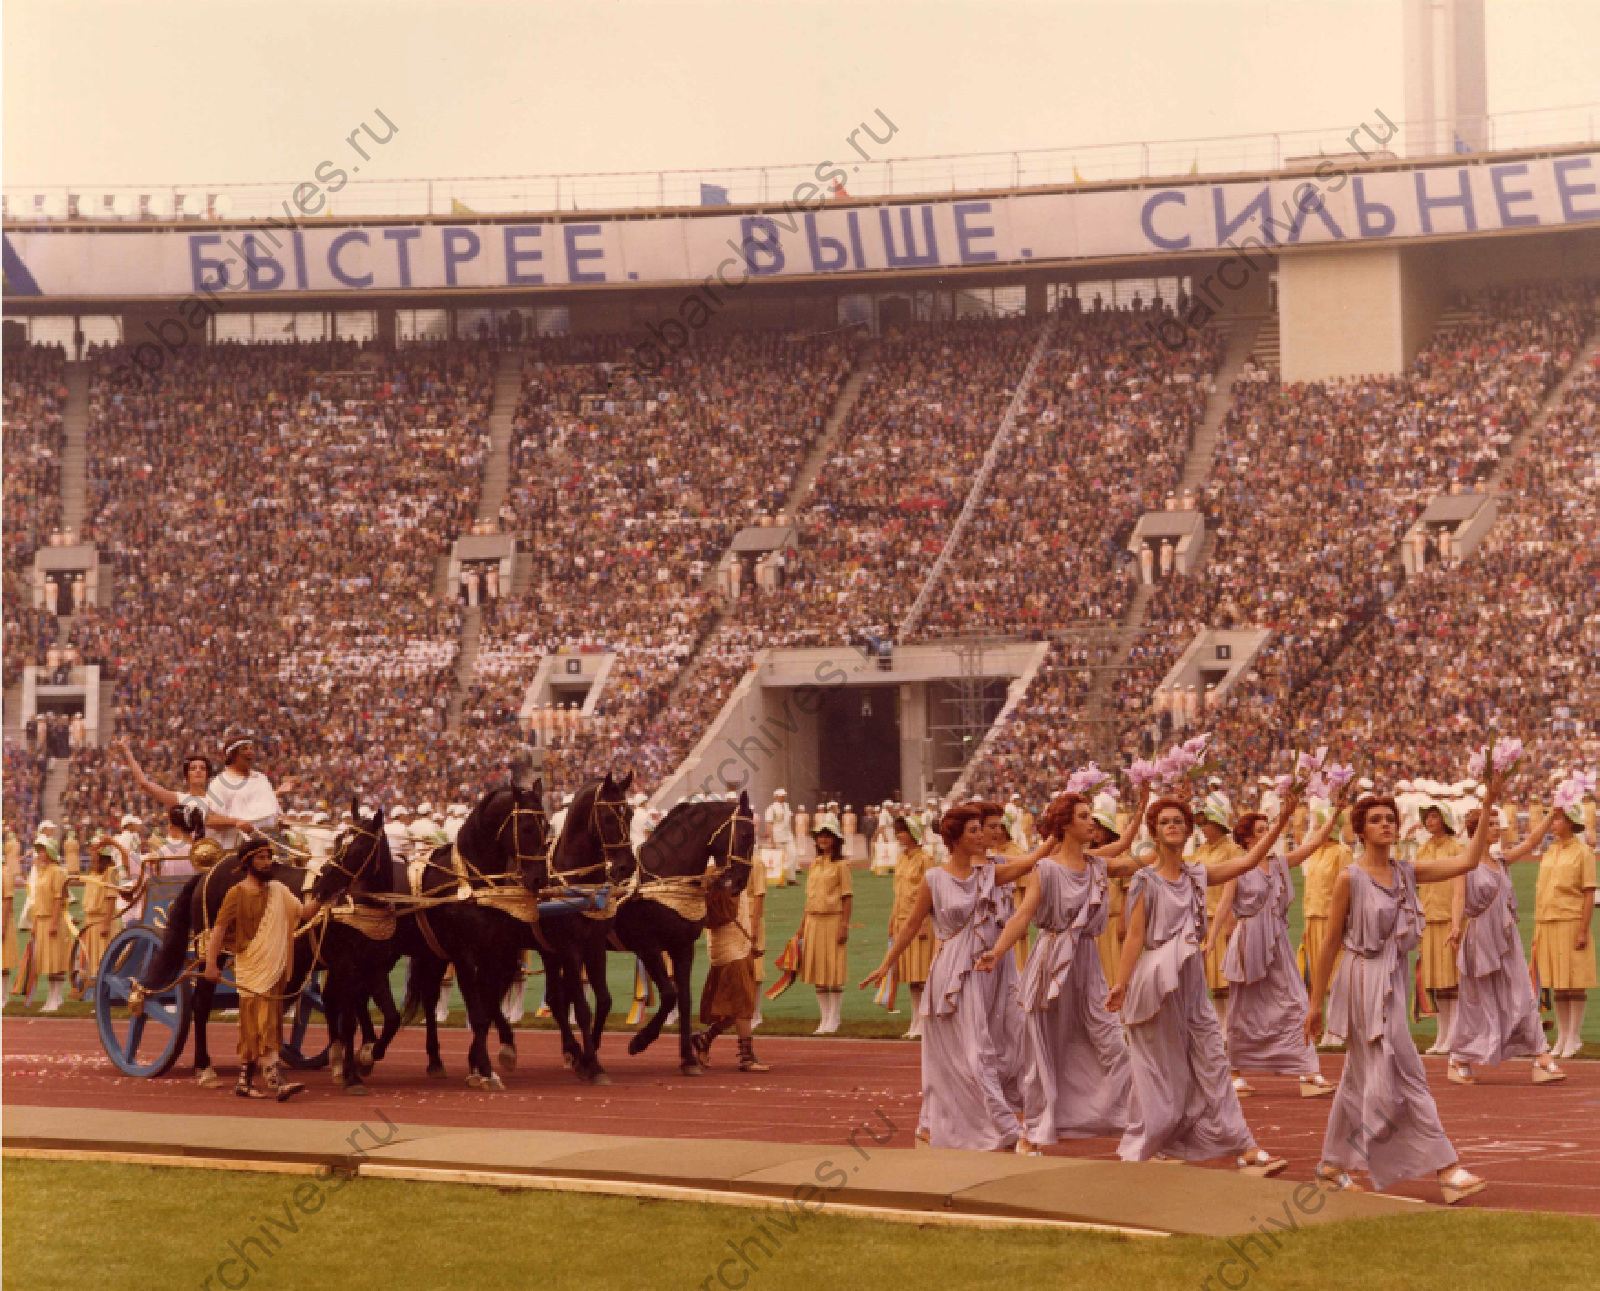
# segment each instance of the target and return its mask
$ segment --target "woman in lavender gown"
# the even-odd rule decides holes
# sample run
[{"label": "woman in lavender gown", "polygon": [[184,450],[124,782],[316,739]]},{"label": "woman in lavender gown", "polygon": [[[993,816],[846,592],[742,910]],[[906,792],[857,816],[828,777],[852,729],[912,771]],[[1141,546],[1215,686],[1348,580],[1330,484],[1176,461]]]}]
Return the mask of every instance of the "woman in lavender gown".
[{"label": "woman in lavender gown", "polygon": [[1221,1030],[1207,988],[1201,950],[1206,930],[1206,890],[1208,883],[1223,884],[1254,868],[1265,858],[1298,804],[1291,792],[1272,826],[1248,854],[1210,866],[1183,862],[1183,848],[1194,828],[1194,814],[1186,802],[1165,796],[1149,807],[1145,818],[1156,843],[1156,860],[1134,874],[1126,900],[1128,933],[1107,1009],[1121,1013],[1127,1030],[1132,1074],[1127,1127],[1118,1150],[1122,1160],[1176,1159],[1194,1161],[1234,1154],[1240,1171],[1263,1177],[1279,1173],[1287,1163],[1258,1147],[1244,1119],[1231,1079]]},{"label": "woman in lavender gown", "polygon": [[[1369,796],[1359,800],[1352,814],[1352,830],[1363,845],[1360,858],[1336,878],[1326,940],[1317,963],[1306,1029],[1308,1042],[1321,1034],[1326,997],[1329,1030],[1347,1039],[1346,1065],[1330,1112],[1317,1179],[1339,1189],[1357,1190],[1348,1171],[1364,1166],[1375,1188],[1435,1173],[1447,1205],[1484,1190],[1485,1182],[1461,1168],[1455,1150],[1444,1133],[1408,1023],[1409,954],[1420,944],[1424,918],[1417,890],[1418,882],[1442,882],[1474,870],[1487,850],[1488,830],[1481,823],[1464,852],[1409,864],[1393,857],[1401,814],[1393,798]],[[1486,813],[1497,804],[1505,779],[1498,771],[1491,778],[1483,806]]]},{"label": "woman in lavender gown", "polygon": [[[1132,875],[1139,867],[1137,861],[1120,859],[1133,842],[1134,830],[1099,853],[1087,849],[1097,832],[1090,800],[1076,793],[1063,793],[1051,805],[1039,827],[1049,853],[1036,866],[1021,902],[994,946],[978,958],[977,967],[988,974],[1007,961],[1007,951],[1021,942],[1031,921],[1041,929],[1022,976],[1024,1133],[1015,1146],[1019,1155],[1040,1155],[1040,1147],[1063,1139],[1123,1134],[1127,1124],[1128,1050],[1118,1019],[1105,1008],[1106,986],[1097,943],[1109,917],[1109,876]],[[1148,787],[1138,805],[1141,813],[1148,800]]]},{"label": "woman in lavender gown", "polygon": [[[1288,912],[1295,896],[1290,872],[1324,845],[1340,813],[1342,793],[1322,825],[1303,845],[1284,856],[1275,856],[1225,885],[1213,928],[1208,931],[1208,943],[1233,922],[1223,961],[1223,975],[1228,984],[1230,1004],[1224,1029],[1236,1092],[1243,1098],[1255,1093],[1242,1076],[1243,1071],[1299,1076],[1301,1097],[1331,1096],[1336,1086],[1320,1074],[1317,1051],[1303,1036],[1309,997],[1295,957],[1288,927]],[[1265,815],[1252,811],[1240,819],[1233,833],[1241,849],[1251,849],[1270,829]]]},{"label": "woman in lavender gown", "polygon": [[994,916],[1000,899],[996,889],[1016,881],[1036,865],[1035,856],[1004,864],[986,864],[981,809],[967,804],[948,811],[941,820],[940,833],[951,854],[948,863],[925,874],[911,910],[877,970],[862,982],[863,988],[878,985],[908,946],[924,918],[931,914],[938,944],[921,1002],[923,1107],[917,1138],[935,1147],[980,1150],[1010,1149],[1022,1134],[1016,1108],[1005,1092],[1002,1074],[1015,1060],[997,1048],[995,1036],[1007,1033],[993,1021],[999,1010],[1018,1005],[1004,994],[1000,975],[972,973],[979,956],[993,945],[998,929]]},{"label": "woman in lavender gown", "polygon": [[[1533,1084],[1556,1083],[1567,1078],[1552,1059],[1523,951],[1518,924],[1518,904],[1508,865],[1532,858],[1556,812],[1550,812],[1517,848],[1500,852],[1500,816],[1497,809],[1487,815],[1488,851],[1481,865],[1454,881],[1451,943],[1456,949],[1460,983],[1456,1017],[1452,1028],[1448,1077],[1452,1082],[1469,1085],[1478,1083],[1473,1066],[1496,1065],[1514,1057],[1531,1057]],[[1481,812],[1474,809],[1465,820],[1469,834],[1476,832]]]}]

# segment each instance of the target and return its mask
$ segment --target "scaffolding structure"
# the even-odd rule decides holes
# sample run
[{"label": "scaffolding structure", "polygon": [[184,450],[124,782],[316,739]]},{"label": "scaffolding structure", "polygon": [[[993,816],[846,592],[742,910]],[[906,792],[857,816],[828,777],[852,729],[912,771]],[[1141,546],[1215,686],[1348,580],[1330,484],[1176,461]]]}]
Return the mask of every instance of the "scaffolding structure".
[{"label": "scaffolding structure", "polygon": [[[967,636],[946,643],[958,662],[958,673],[944,682],[929,721],[928,736],[933,745],[934,790],[942,795],[961,789],[974,760],[997,732],[996,722],[1006,707],[1012,677],[995,671],[988,658],[1004,638]],[[1081,738],[1089,756],[1108,769],[1119,763],[1119,721],[1114,700],[1117,678],[1129,669],[1128,657],[1142,630],[1119,625],[1093,622],[1053,631],[1047,635],[1065,655],[1084,657],[1084,663],[1067,663],[1064,670],[1084,673],[1088,692],[1081,719],[1060,732],[1062,740]]]}]

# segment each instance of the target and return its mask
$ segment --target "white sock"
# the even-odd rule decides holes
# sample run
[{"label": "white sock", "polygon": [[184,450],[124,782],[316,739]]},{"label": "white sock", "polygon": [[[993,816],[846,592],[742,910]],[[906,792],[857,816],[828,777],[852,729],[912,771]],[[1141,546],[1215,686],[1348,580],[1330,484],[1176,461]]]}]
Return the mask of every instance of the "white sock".
[{"label": "white sock", "polygon": [[831,1032],[836,1033],[840,1028],[842,1017],[843,991],[833,991],[831,995]]},{"label": "white sock", "polygon": [[1556,1001],[1557,1041],[1553,1051],[1557,1058],[1572,1057],[1582,1045],[1581,1030],[1585,1001],[1571,998]]},{"label": "white sock", "polygon": [[1440,1020],[1439,1031],[1441,1048],[1447,1053],[1453,1042],[1453,1032],[1457,1003],[1456,998],[1445,998],[1440,1001]]},{"label": "white sock", "polygon": [[59,980],[51,980],[48,986],[47,999],[42,1011],[53,1012],[58,1010],[62,1002],[63,982]]},{"label": "white sock", "polygon": [[1229,1002],[1227,995],[1223,995],[1213,998],[1214,1009],[1219,1022],[1220,1029],[1226,1034]]},{"label": "white sock", "polygon": [[816,992],[816,996],[819,1015],[819,1023],[813,1034],[826,1034],[829,1014],[828,993],[818,988]]}]

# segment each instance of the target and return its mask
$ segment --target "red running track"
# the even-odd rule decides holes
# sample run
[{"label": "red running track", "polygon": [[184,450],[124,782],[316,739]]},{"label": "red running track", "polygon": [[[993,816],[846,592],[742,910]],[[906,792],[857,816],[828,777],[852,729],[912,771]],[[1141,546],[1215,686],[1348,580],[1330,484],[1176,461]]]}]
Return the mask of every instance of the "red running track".
[{"label": "red running track", "polygon": [[[607,1087],[582,1087],[560,1064],[555,1032],[517,1031],[521,1061],[503,1094],[484,1094],[464,1086],[466,1032],[448,1029],[440,1034],[449,1078],[428,1079],[420,1031],[406,1030],[368,1083],[370,1099],[347,1100],[325,1071],[302,1075],[311,1089],[288,1104],[238,1101],[231,1092],[235,1027],[213,1022],[210,1038],[226,1087],[205,1091],[192,1084],[187,1058],[167,1078],[125,1078],[105,1059],[92,1021],[11,1018],[3,1026],[3,1101],[13,1105],[74,1106],[167,1113],[341,1120],[382,1110],[392,1121],[451,1126],[557,1130],[662,1137],[723,1138],[826,1144],[841,1144],[854,1126],[868,1125],[881,1137],[885,1119],[894,1127],[893,1145],[911,1147],[920,1101],[919,1048],[896,1041],[758,1039],[758,1053],[774,1070],[758,1077],[738,1074],[732,1038],[718,1041],[709,1075],[695,1080],[678,1074],[675,1035],[638,1058],[627,1056],[623,1036],[608,1035],[603,1058],[615,1083]],[[1600,1215],[1600,1064],[1567,1062],[1567,1082],[1533,1088],[1525,1061],[1483,1071],[1475,1088],[1447,1083],[1443,1060],[1425,1059],[1444,1125],[1467,1167],[1491,1181],[1492,1187],[1466,1205]],[[1251,1077],[1259,1093],[1244,1101],[1244,1112],[1259,1142],[1291,1162],[1285,1177],[1310,1180],[1319,1152],[1330,1099],[1302,1100],[1292,1079]],[[1113,1160],[1115,1141],[1098,1139],[1060,1145],[1051,1154]],[[1438,1201],[1432,1181],[1415,1181],[1392,1188],[1392,1194]],[[1325,1055],[1324,1072],[1335,1079],[1343,1058]]]}]

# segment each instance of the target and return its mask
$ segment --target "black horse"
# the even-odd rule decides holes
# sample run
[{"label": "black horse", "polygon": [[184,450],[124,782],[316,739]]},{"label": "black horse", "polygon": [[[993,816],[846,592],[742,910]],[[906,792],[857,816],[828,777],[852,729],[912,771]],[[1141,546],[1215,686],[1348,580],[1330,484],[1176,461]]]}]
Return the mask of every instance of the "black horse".
[{"label": "black horse", "polygon": [[[361,1079],[398,1031],[402,1019],[388,985],[388,972],[397,956],[385,956],[383,946],[395,937],[371,937],[359,927],[330,916],[312,936],[318,964],[328,971],[322,995],[329,1031],[329,1067],[335,1084],[344,1086],[347,1094],[363,1095],[368,1092]],[[354,834],[373,838],[376,844],[356,851],[342,846],[324,863],[312,885],[311,896],[328,906],[348,895],[362,918],[387,919],[398,932],[392,906],[381,899],[404,885],[404,868],[393,862],[382,810],[367,819],[354,812],[340,844]],[[382,1036],[374,1036],[366,1004],[369,998],[378,1003],[385,1022]],[[355,1032],[359,1026],[366,1044],[358,1051],[355,1046]]]},{"label": "black horse", "polygon": [[[161,945],[146,971],[142,984],[147,994],[156,994],[175,984],[190,965],[191,953],[199,954],[195,935],[213,927],[227,892],[244,878],[244,868],[232,853],[188,881],[168,909],[168,921]],[[207,1028],[216,988],[202,973],[194,973],[193,998],[195,1049],[194,1069],[202,1086],[219,1083],[209,1055]],[[352,870],[371,863],[371,853],[382,843],[381,826],[375,840],[370,833],[345,833],[333,858]],[[314,965],[314,947],[308,935],[297,937],[285,996],[297,996]],[[287,886],[297,897],[304,895],[306,871],[274,861],[270,878]],[[362,820],[359,803],[352,801],[352,819]]]},{"label": "black horse", "polygon": [[[738,893],[748,883],[756,839],[755,822],[747,795],[742,792],[737,802],[685,802],[672,809],[639,849],[635,867],[612,866],[610,874],[614,887],[635,892],[624,897],[614,911],[613,930],[622,947],[637,956],[660,994],[660,1005],[655,1016],[630,1039],[629,1054],[641,1053],[658,1038],[669,1015],[677,1007],[680,1026],[680,1071],[689,1077],[705,1074],[692,1045],[693,1015],[692,971],[695,946],[705,925],[703,894],[711,886]],[[671,906],[690,896],[700,898],[698,918],[690,918]]]},{"label": "black horse", "polygon": [[[601,1037],[612,1002],[607,983],[607,947],[612,917],[595,918],[576,910],[541,920],[531,945],[540,953],[546,972],[546,1000],[561,1032],[563,1049],[579,1079],[587,1083],[610,1084],[598,1057]],[[631,842],[631,807],[626,799],[634,777],[631,772],[619,779],[609,772],[601,779],[586,784],[574,795],[548,863],[549,880],[553,889],[573,888],[577,892],[604,887],[612,872],[628,873],[635,863]],[[592,1010],[583,987],[586,980],[595,997]],[[576,1014],[577,1032],[572,1031],[571,1015]]]},{"label": "black horse", "polygon": [[[603,872],[610,887],[610,910],[606,921],[569,917],[542,919],[540,927],[555,954],[547,957],[547,997],[565,1037],[568,1005],[576,1012],[591,1071],[604,1078],[597,1053],[612,1000],[606,985],[606,949],[613,936],[619,949],[637,955],[661,996],[656,1015],[629,1040],[629,1054],[639,1054],[657,1039],[675,1006],[680,1014],[680,1068],[686,1076],[704,1074],[692,1046],[692,970],[695,945],[705,920],[686,918],[659,899],[700,895],[707,882],[737,886],[747,882],[755,844],[754,818],[745,794],[736,802],[686,802],[671,810],[636,856],[628,844],[627,780],[617,782],[609,776],[576,795],[550,864],[552,881],[592,882],[594,874]],[[596,995],[592,1016],[582,989],[584,976]]]},{"label": "black horse", "polygon": [[[530,898],[544,882],[548,826],[542,803],[542,784],[524,763],[514,767],[510,783],[488,791],[468,816],[454,843],[437,848],[422,865],[417,895],[438,902],[399,916],[394,937],[369,944],[365,984],[386,1015],[384,1031],[372,1049],[373,1061],[382,1059],[400,1021],[388,994],[388,973],[402,956],[410,959],[404,1016],[422,1012],[427,1034],[428,1075],[444,1076],[435,1012],[447,966],[453,963],[473,1034],[468,1063],[468,1084],[496,1092],[505,1086],[488,1062],[487,1031],[492,1024],[500,1034],[502,1066],[515,1067],[515,1052],[511,1029],[500,1010],[500,1002],[518,975],[527,924],[500,910],[454,899],[464,884],[480,897],[492,897],[495,889]],[[410,894],[408,866],[394,864],[388,889]],[[366,996],[355,1001],[359,1013],[365,1013]]]}]

